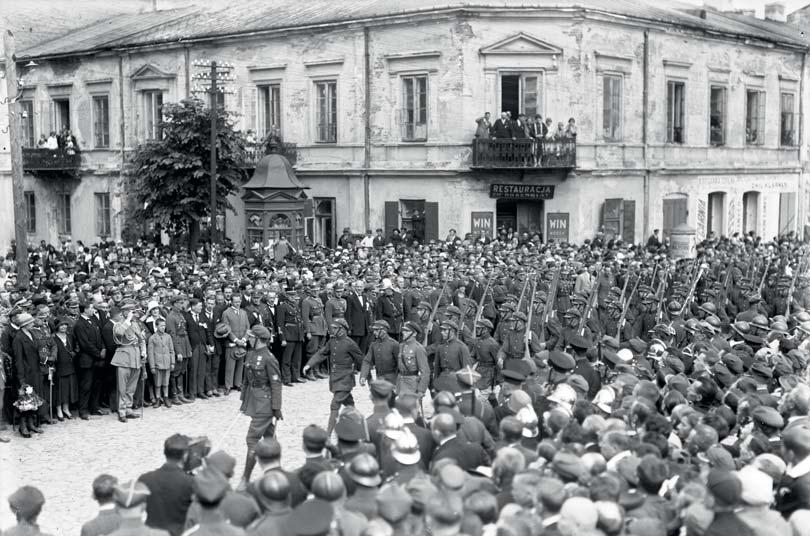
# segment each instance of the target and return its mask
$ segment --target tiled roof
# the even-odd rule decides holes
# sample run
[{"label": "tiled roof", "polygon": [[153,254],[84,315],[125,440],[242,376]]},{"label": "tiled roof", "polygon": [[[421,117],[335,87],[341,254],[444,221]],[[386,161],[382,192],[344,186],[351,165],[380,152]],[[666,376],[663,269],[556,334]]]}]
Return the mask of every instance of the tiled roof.
[{"label": "tiled roof", "polygon": [[685,10],[662,6],[664,2],[653,0],[456,0],[253,0],[248,2],[234,2],[226,9],[182,9],[121,16],[73,31],[61,37],[24,50],[23,56],[29,57],[77,54],[105,50],[217,37],[233,36],[255,32],[317,26],[318,25],[450,9],[517,9],[526,8],[582,10],[616,14],[644,21],[686,26],[699,31],[728,34],[795,46],[805,46],[809,43],[800,32],[789,26],[742,16],[712,12],[705,18],[699,17],[699,10]]}]

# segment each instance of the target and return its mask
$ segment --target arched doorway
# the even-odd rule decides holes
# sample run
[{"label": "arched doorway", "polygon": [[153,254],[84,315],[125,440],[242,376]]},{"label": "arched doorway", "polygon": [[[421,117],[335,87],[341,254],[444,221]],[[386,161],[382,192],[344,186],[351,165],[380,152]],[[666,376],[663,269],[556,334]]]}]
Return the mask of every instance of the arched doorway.
[{"label": "arched doorway", "polygon": [[667,195],[663,200],[663,212],[662,235],[665,239],[669,237],[673,229],[688,223],[688,204],[689,198],[688,194],[678,193]]},{"label": "arched doorway", "polygon": [[715,236],[719,237],[725,234],[725,228],[726,192],[712,192],[708,195],[707,214],[707,223],[706,230],[707,238],[712,231]]},{"label": "arched doorway", "polygon": [[760,192],[756,191],[748,191],[743,194],[742,206],[743,204],[743,215],[742,219],[743,225],[743,233],[746,234],[751,231],[758,235],[759,231],[759,216]]}]

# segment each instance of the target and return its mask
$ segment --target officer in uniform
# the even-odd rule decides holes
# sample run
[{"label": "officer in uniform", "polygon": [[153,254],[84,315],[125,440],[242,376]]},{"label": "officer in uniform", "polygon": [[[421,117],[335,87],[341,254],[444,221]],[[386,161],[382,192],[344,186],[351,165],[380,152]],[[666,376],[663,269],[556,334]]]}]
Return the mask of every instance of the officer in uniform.
[{"label": "officer in uniform", "polygon": [[232,526],[218,508],[220,504],[225,497],[228,490],[228,483],[225,477],[218,471],[210,468],[203,471],[194,478],[193,487],[194,494],[201,507],[200,522],[184,532],[182,536],[242,536],[246,533],[240,527]]},{"label": "officer in uniform", "polygon": [[454,374],[457,371],[464,367],[472,364],[469,350],[467,346],[457,339],[457,325],[450,321],[446,320],[441,323],[440,328],[442,338],[442,342],[436,347],[435,358],[435,367],[434,372],[436,379]]},{"label": "officer in uniform", "polygon": [[169,536],[169,532],[147,526],[144,522],[147,501],[150,495],[150,490],[144,483],[134,480],[128,483],[116,485],[113,496],[118,514],[121,518],[121,523],[117,529],[109,534],[116,536]]},{"label": "officer in uniform", "polygon": [[365,384],[372,366],[374,367],[377,379],[385,379],[393,385],[397,384],[397,362],[399,354],[399,344],[387,334],[391,328],[386,320],[376,320],[372,326],[373,339],[370,345],[363,361],[360,373],[360,382],[361,386]]},{"label": "officer in uniform", "polygon": [[483,396],[489,397],[493,394],[495,386],[501,383],[502,379],[497,364],[499,345],[492,336],[493,326],[492,322],[485,318],[481,318],[476,324],[476,339],[472,345],[471,356],[472,360],[476,363],[476,369],[480,377],[475,384],[475,388],[480,390]]},{"label": "officer in uniform", "polygon": [[330,405],[330,415],[326,433],[330,436],[336,425],[339,410],[341,406],[355,406],[351,391],[355,385],[355,371],[361,367],[363,355],[358,345],[348,336],[349,327],[346,319],[335,319],[330,326],[330,340],[310,358],[304,367],[304,373],[324,361],[328,361],[330,370],[329,387],[333,395]]},{"label": "officer in uniform", "polygon": [[332,294],[325,303],[324,314],[327,324],[327,329],[336,318],[345,318],[347,303],[344,296],[345,290],[345,286],[344,282],[340,280],[334,283]]},{"label": "officer in uniform", "polygon": [[242,482],[247,482],[255,465],[255,446],[262,437],[273,437],[275,433],[275,426],[278,420],[282,419],[281,407],[282,403],[282,388],[280,377],[279,364],[267,346],[271,338],[271,332],[263,326],[257,324],[249,334],[249,338],[253,339],[253,347],[248,353],[245,366],[246,372],[246,383],[241,395],[242,402],[240,410],[252,419],[246,436],[247,454]]},{"label": "officer in uniform", "polygon": [[277,310],[277,327],[283,349],[281,368],[282,379],[285,386],[291,386],[295,383],[302,383],[306,381],[299,376],[300,368],[303,336],[301,319],[298,307],[292,295],[288,293],[279,293],[280,304]]},{"label": "officer in uniform", "polygon": [[262,300],[264,296],[261,290],[254,290],[250,296],[251,301],[244,308],[248,318],[248,325],[251,327],[257,324],[261,324],[264,325],[264,320],[261,311]]},{"label": "officer in uniform", "polygon": [[[526,340],[525,342],[527,317],[523,312],[515,312],[507,322],[508,330],[504,332],[503,338],[503,342],[497,354],[497,362],[502,368],[510,360],[519,360],[524,359],[526,348]],[[529,332],[529,353],[531,358],[537,357],[542,350],[542,348],[534,333]]]},{"label": "officer in uniform", "polygon": [[413,393],[421,400],[428,388],[431,374],[426,351],[420,342],[422,331],[418,323],[409,320],[402,327],[402,341],[399,345],[397,360],[397,392],[400,396],[406,393]]},{"label": "officer in uniform", "polygon": [[173,403],[177,404],[194,402],[193,400],[184,396],[184,386],[187,361],[191,356],[192,348],[188,337],[186,317],[183,313],[186,308],[186,296],[180,294],[174,298],[171,309],[166,318],[166,332],[171,336],[175,352],[175,368],[171,371],[170,384],[170,392]]},{"label": "officer in uniform", "polygon": [[453,305],[450,305],[446,307],[444,314],[447,320],[453,323],[454,325],[459,326],[457,337],[461,342],[468,346],[472,344],[474,340],[473,334],[469,327],[464,324],[463,320],[464,314],[460,308]]},{"label": "officer in uniform", "polygon": [[[321,347],[326,336],[328,328],[324,314],[324,305],[317,296],[318,286],[313,280],[306,288],[306,295],[301,303],[301,314],[305,331],[306,347],[306,359],[308,359]],[[309,371],[306,377],[310,380],[316,381],[315,371]]]}]

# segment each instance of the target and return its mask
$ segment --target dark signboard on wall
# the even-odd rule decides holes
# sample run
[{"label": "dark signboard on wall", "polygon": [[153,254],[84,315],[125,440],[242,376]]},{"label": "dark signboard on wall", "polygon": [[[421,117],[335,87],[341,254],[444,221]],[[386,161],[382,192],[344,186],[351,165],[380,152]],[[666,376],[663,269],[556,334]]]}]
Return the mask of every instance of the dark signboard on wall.
[{"label": "dark signboard on wall", "polygon": [[547,220],[545,237],[547,241],[552,239],[556,242],[568,242],[569,238],[569,232],[570,228],[569,223],[569,213],[547,213]]},{"label": "dark signboard on wall", "polygon": [[490,184],[490,198],[501,199],[545,200],[553,199],[555,186],[553,185],[510,184]]},{"label": "dark signboard on wall", "polygon": [[494,214],[490,211],[485,212],[471,212],[471,233],[474,235],[478,235],[492,237],[494,228]]}]

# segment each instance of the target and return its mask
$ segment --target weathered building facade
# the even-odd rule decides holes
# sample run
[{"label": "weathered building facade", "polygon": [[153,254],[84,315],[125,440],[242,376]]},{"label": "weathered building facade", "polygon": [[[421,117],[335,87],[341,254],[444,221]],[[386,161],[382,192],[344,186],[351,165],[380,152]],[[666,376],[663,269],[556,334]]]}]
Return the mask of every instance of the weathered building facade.
[{"label": "weathered building facade", "polygon": [[[161,104],[190,96],[198,59],[233,63],[234,92],[225,96],[225,107],[240,114],[240,127],[260,137],[275,127],[298,149],[295,173],[313,202],[303,225],[312,241],[333,246],[338,230],[423,226],[425,238],[442,238],[450,231],[492,233],[499,225],[563,240],[582,241],[601,228],[637,243],[656,227],[667,233],[682,224],[695,228],[698,237],[752,231],[766,237],[802,229],[808,205],[804,183],[803,103],[807,101],[806,42],[787,25],[707,11],[684,12],[604,2],[574,3],[568,8],[465,1],[439,8],[426,1],[408,11],[391,6],[337,20],[339,16],[302,17],[214,32],[217,16],[184,9],[122,17],[100,38],[86,29],[23,53],[40,64],[28,80],[22,102],[32,117],[27,136],[34,139],[68,123],[82,148],[79,169],[28,169],[25,179],[36,221],[30,237],[54,241],[64,234],[92,243],[98,235],[121,236],[126,198],[120,174],[128,151],[156,134]],[[577,125],[576,141],[546,143],[540,151],[519,140],[475,141],[476,119],[490,111],[494,123],[502,110],[552,118],[552,129],[574,117]],[[270,220],[246,215],[241,198],[235,198],[236,214],[226,214],[227,235],[240,245],[275,237]],[[1,241],[11,239],[9,210],[0,217]],[[9,181],[0,178],[0,192],[10,191]]]}]

